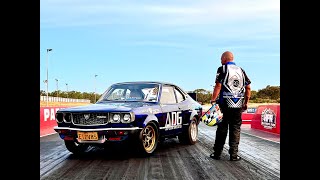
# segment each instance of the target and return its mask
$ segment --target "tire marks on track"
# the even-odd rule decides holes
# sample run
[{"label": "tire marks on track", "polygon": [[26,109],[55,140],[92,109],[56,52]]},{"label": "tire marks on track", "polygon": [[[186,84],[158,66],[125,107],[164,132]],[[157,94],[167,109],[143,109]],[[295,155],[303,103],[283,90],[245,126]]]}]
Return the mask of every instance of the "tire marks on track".
[{"label": "tire marks on track", "polygon": [[[244,159],[238,162],[227,162],[233,164],[232,168],[236,171],[245,167],[247,172],[249,175],[253,174],[259,178],[263,177],[274,177],[271,179],[280,179],[280,144],[262,139],[242,133],[239,146],[239,150],[238,154]],[[208,157],[213,151],[212,147],[214,143],[216,127],[209,127],[202,124],[199,130],[199,143],[200,143],[209,150]],[[226,143],[224,147],[222,155],[222,159],[227,160],[229,159],[228,148],[229,150],[228,139],[227,135]],[[242,162],[250,163],[250,165],[244,165]]]},{"label": "tire marks on track", "polygon": [[41,143],[47,143],[40,148],[41,152],[40,157],[40,179],[46,180],[61,179],[82,179],[99,180],[103,179],[108,180],[138,180],[142,179],[165,180],[169,179],[178,180],[226,179],[245,179],[249,180],[264,179],[280,179],[279,156],[279,144],[265,141],[242,133],[239,148],[239,155],[244,158],[242,161],[234,162],[229,161],[228,148],[228,139],[223,151],[221,160],[214,160],[208,156],[213,152],[212,148],[215,136],[215,128],[206,126],[200,123],[198,142],[194,145],[186,145],[179,143],[179,139],[168,139],[159,145],[157,149],[151,157],[141,157],[131,153],[132,149],[123,147],[122,151],[114,150],[104,150],[97,148],[91,148],[83,155],[74,155],[67,150],[61,141],[58,136],[54,137],[42,137],[50,140],[41,139]]}]

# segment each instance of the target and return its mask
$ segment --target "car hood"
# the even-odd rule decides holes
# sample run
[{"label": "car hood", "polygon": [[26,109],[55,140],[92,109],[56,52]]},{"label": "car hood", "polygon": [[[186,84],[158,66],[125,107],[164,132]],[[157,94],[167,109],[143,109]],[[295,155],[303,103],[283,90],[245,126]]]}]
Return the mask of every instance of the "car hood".
[{"label": "car hood", "polygon": [[116,112],[128,112],[135,108],[152,105],[155,103],[137,102],[128,102],[120,103],[109,102],[105,103],[94,104],[83,106],[72,107],[64,108],[57,111],[59,112]]}]

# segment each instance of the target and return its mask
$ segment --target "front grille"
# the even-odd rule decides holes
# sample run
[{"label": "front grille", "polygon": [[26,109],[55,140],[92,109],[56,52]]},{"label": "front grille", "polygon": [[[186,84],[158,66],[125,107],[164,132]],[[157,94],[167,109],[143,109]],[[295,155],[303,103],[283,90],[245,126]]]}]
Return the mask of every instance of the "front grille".
[{"label": "front grille", "polygon": [[73,124],[78,125],[85,125],[90,126],[99,125],[103,125],[108,123],[108,113],[74,113],[72,114],[73,118]]}]

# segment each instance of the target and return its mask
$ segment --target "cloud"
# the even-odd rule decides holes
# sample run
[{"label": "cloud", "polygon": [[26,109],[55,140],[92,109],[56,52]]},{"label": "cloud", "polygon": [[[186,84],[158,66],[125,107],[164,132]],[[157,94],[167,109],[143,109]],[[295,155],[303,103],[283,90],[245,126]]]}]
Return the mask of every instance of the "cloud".
[{"label": "cloud", "polygon": [[41,12],[40,21],[42,26],[45,27],[63,26],[61,27],[76,26],[90,26],[97,25],[120,24],[143,24],[147,26],[154,26],[158,27],[165,26],[173,27],[201,25],[217,25],[228,22],[246,22],[259,20],[279,22],[280,16],[280,0],[261,0],[257,1],[247,0],[241,0],[211,1],[160,1],[163,3],[147,2],[117,1],[93,0],[48,0],[46,1],[41,1],[40,14]]},{"label": "cloud", "polygon": [[125,44],[125,45],[134,46],[146,46],[150,47],[151,46],[162,47],[177,48],[181,48],[185,49],[188,48],[192,48],[192,47],[185,43],[174,42],[164,41],[137,41],[133,42],[130,42]]},{"label": "cloud", "polygon": [[224,1],[210,0],[183,0],[160,1],[150,1],[112,0],[42,0],[40,10],[40,29],[62,28],[66,29],[76,27],[77,29],[84,28],[89,28],[93,30],[96,28],[100,28],[99,36],[108,38],[118,36],[118,42],[123,45],[168,47],[183,48],[193,48],[188,46],[191,41],[194,46],[205,48],[210,48],[214,45],[225,46],[225,44],[220,44],[228,39],[237,40],[242,42],[233,45],[238,47],[230,47],[233,49],[251,49],[255,47],[249,47],[243,41],[254,41],[258,42],[263,40],[274,41],[280,39],[280,4],[279,0],[261,0],[257,1],[247,0],[228,0]]}]

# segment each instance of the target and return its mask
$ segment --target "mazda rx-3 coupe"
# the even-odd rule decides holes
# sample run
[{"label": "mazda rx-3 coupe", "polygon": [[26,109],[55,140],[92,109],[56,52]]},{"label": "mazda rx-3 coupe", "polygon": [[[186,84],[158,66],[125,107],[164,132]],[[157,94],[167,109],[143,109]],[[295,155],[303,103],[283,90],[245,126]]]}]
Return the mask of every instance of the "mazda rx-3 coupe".
[{"label": "mazda rx-3 coupe", "polygon": [[113,143],[130,141],[137,145],[139,152],[145,155],[149,155],[154,152],[159,142],[166,138],[177,137],[181,143],[196,144],[198,136],[198,126],[202,112],[202,106],[181,88],[171,83],[142,81],[140,82],[126,82],[113,84],[105,91],[96,103],[88,105],[61,109],[56,112],[56,117],[57,125],[54,129],[64,141],[66,148],[74,154],[86,151],[89,146],[98,146],[103,145],[106,147]]}]

